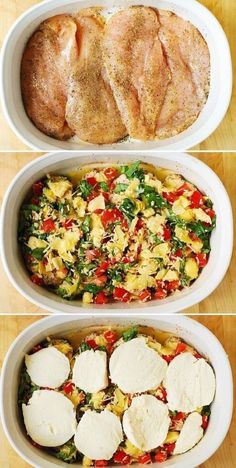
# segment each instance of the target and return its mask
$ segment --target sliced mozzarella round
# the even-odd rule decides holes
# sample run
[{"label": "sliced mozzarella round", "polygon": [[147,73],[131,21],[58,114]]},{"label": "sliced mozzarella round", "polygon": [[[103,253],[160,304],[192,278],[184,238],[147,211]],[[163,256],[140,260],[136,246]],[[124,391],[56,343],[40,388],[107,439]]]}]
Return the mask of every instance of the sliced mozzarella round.
[{"label": "sliced mozzarella round", "polygon": [[46,387],[54,389],[60,387],[65,381],[68,377],[70,372],[70,363],[68,358],[54,347],[50,345],[50,347],[42,349],[38,351],[31,355],[25,355],[25,362],[27,371],[33,383],[41,387]]},{"label": "sliced mozzarella round", "polygon": [[71,401],[61,393],[51,390],[35,390],[27,405],[23,404],[22,407],[24,421],[27,432],[34,442],[42,446],[49,447],[55,447],[66,443],[75,433],[77,425],[74,407]]},{"label": "sliced mozzarella round", "polygon": [[173,454],[179,454],[184,453],[194,447],[200,440],[203,436],[204,432],[202,426],[201,428],[202,422],[202,417],[199,413],[195,412],[188,416],[183,426],[179,436],[176,442],[175,447]]},{"label": "sliced mozzarella round", "polygon": [[180,411],[188,413],[193,411],[202,406],[209,405],[214,399],[216,383],[215,380],[215,376],[212,368],[203,358],[197,359],[190,353],[182,353],[172,360],[168,367],[164,381],[164,385],[167,392],[168,407],[173,411]]},{"label": "sliced mozzarella round", "polygon": [[166,438],[171,420],[170,419],[167,405],[160,401],[155,397],[151,395],[142,395],[137,397],[133,398],[131,405],[125,412],[123,418],[123,429],[129,441],[136,447],[144,451],[148,451],[156,448],[164,442]]},{"label": "sliced mozzarella round", "polygon": [[81,389],[86,392],[93,393],[97,392],[107,387],[108,383],[107,361],[107,357],[106,352],[97,350],[87,350],[76,356],[74,365],[73,370],[72,380],[75,385]]},{"label": "sliced mozzarella round", "polygon": [[107,410],[105,410],[99,413],[95,411],[88,410],[82,417],[78,425],[74,440],[77,449],[84,455],[93,460],[109,460],[113,455],[122,441],[123,437],[122,428],[120,420],[116,415]]},{"label": "sliced mozzarella round", "polygon": [[110,360],[110,374],[112,382],[118,385],[121,390],[126,393],[140,393],[157,388],[162,381],[166,373],[167,367],[166,361],[160,357],[158,353],[147,345],[145,337],[138,337],[122,344],[117,347],[112,354]]}]

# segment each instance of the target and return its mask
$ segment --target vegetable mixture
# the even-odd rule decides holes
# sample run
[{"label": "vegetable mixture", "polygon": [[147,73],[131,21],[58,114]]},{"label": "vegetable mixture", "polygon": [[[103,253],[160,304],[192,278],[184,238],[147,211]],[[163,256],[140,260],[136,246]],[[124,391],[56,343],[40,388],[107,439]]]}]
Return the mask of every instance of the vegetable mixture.
[{"label": "vegetable mixture", "polygon": [[[178,337],[165,332],[160,332],[162,339],[158,339],[158,331],[148,327],[135,326],[128,329],[110,329],[104,328],[96,331],[92,330],[76,346],[66,339],[48,338],[34,347],[28,355],[31,355],[41,350],[52,346],[65,355],[70,360],[70,374],[68,380],[60,387],[54,390],[61,393],[71,400],[76,410],[76,417],[78,424],[86,411],[93,410],[100,412],[106,409],[110,411],[122,420],[125,411],[129,408],[137,394],[126,394],[110,381],[105,389],[96,393],[86,393],[76,386],[72,381],[73,368],[76,356],[89,350],[100,350],[106,352],[108,361],[117,347],[138,337],[145,337],[148,347],[155,351],[169,365],[176,357],[186,353],[191,353],[195,358],[207,361],[198,351]],[[145,464],[156,462],[164,462],[172,455],[184,424],[189,414],[184,412],[168,410],[170,419],[168,433],[164,443],[155,449],[148,452],[143,451],[133,445],[124,434],[123,442],[119,446],[111,460],[92,460],[85,456],[76,449],[73,438],[61,446],[53,448],[41,447],[32,440],[33,445],[48,451],[52,455],[65,462],[72,463],[80,460],[84,466],[107,466],[115,463],[127,465],[135,462]],[[20,409],[22,404],[27,404],[35,391],[43,388],[32,383],[25,365],[21,373],[18,394],[18,402]],[[168,402],[168,395],[163,383],[157,388],[144,393],[153,396],[165,404]],[[211,404],[194,410],[201,416],[203,434],[208,426],[211,409]]]},{"label": "vegetable mixture", "polygon": [[122,302],[160,300],[177,291],[190,286],[197,278],[207,263],[210,251],[210,236],[216,224],[216,216],[210,199],[180,175],[139,162],[133,164],[116,167],[83,168],[73,176],[50,175],[33,184],[30,196],[21,207],[19,227],[19,240],[27,267],[31,274],[31,281],[39,286],[46,287],[65,299],[69,300],[81,298],[84,304],[104,304],[116,301]]}]

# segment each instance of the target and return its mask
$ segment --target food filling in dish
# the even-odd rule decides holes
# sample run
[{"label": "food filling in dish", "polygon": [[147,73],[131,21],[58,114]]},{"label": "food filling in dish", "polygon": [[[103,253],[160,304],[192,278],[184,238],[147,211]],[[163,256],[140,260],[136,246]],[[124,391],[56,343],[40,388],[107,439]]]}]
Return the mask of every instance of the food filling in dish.
[{"label": "food filling in dish", "polygon": [[40,24],[29,40],[23,54],[21,66],[21,88],[23,101],[27,114],[36,127],[45,134],[60,140],[83,141],[96,144],[107,144],[116,142],[128,137],[144,141],[165,139],[181,133],[196,121],[206,102],[209,93],[210,73],[210,53],[206,42],[196,27],[188,21],[172,12],[140,5],[113,11],[107,16],[107,11],[100,7],[85,8],[73,15],[63,14],[49,18]]},{"label": "food filling in dish", "polygon": [[208,261],[210,250],[210,237],[216,223],[216,216],[210,199],[180,175],[139,162],[133,164],[113,167],[83,168],[68,176],[51,175],[33,184],[30,196],[20,209],[19,240],[27,267],[31,274],[31,281],[39,286],[46,287],[66,300],[79,299],[85,304],[104,304],[116,301],[122,302],[160,300],[189,286],[196,280]]},{"label": "food filling in dish", "polygon": [[[25,356],[25,362],[21,373],[18,394],[18,401],[28,436],[34,445],[45,450],[59,459],[69,463],[82,462],[83,466],[103,466],[121,464],[163,462],[173,455],[184,453],[191,449],[201,440],[208,425],[216,387],[215,374],[207,358],[181,339],[167,332],[148,327],[134,326],[128,329],[120,328],[92,327],[68,334],[63,339],[50,337],[37,345]],[[55,378],[53,379],[47,364],[48,359],[50,369],[54,365]],[[58,386],[54,387],[57,379]]]}]

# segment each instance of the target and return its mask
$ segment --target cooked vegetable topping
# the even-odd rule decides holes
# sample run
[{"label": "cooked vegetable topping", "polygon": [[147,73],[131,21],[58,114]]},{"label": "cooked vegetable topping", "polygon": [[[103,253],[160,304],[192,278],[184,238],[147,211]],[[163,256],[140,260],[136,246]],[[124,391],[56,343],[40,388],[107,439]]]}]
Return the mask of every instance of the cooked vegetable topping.
[{"label": "cooked vegetable topping", "polygon": [[[82,462],[83,466],[107,466],[115,463],[128,464],[135,462],[142,464],[164,461],[174,453],[183,453],[193,447],[202,437],[207,428],[211,412],[211,403],[214,396],[214,382],[209,386],[206,373],[199,370],[198,381],[198,391],[193,389],[186,374],[184,365],[182,369],[181,386],[175,391],[178,405],[185,405],[186,401],[194,401],[193,411],[189,412],[170,410],[170,398],[174,402],[172,388],[169,396],[166,386],[169,371],[173,374],[175,362],[179,364],[179,357],[195,360],[199,367],[206,366],[213,376],[213,371],[206,358],[201,355],[198,351],[179,338],[165,332],[138,326],[134,326],[128,329],[117,328],[113,329],[103,328],[99,330],[86,328],[83,339],[75,334],[69,338],[74,343],[73,347],[67,339],[49,338],[35,346],[27,356],[21,373],[18,391],[18,403],[24,414],[26,410],[30,411],[30,405],[32,396],[36,391],[34,404],[37,411],[37,404],[36,399],[43,396],[42,392],[49,390],[47,386],[43,387],[36,386],[31,380],[26,368],[28,356],[36,355],[35,362],[43,358],[42,350],[55,348],[67,357],[70,363],[70,372],[67,380],[52,393],[61,394],[72,402],[77,421],[75,436],[62,445],[55,447],[48,441],[46,424],[37,420],[37,425],[40,429],[40,436],[45,442],[45,447],[57,458],[68,463]],[[112,356],[123,347],[127,345],[131,339],[133,344],[140,340],[144,340],[154,363],[158,357],[161,363],[164,359],[165,377],[158,387],[138,393],[126,393],[112,382],[112,372],[100,391],[89,393],[79,388],[73,380],[75,363],[81,353],[86,361],[86,371],[81,375],[82,387],[89,385],[99,378],[99,368],[95,373],[91,363],[95,356],[94,351],[103,351],[107,359],[111,364]],[[109,431],[110,445],[104,440],[104,446],[96,443],[99,429],[99,441],[103,441],[103,433],[107,435],[107,427],[102,426],[110,416],[110,412],[116,417],[114,421],[114,431],[122,423],[124,433],[122,443],[121,436],[113,438]],[[157,417],[159,428],[154,439],[162,440],[159,446],[145,451],[143,445],[154,447],[153,442],[152,413],[148,412],[146,417],[146,406],[152,407],[153,417]],[[136,384],[141,360],[138,356],[139,364],[127,373],[125,369],[120,368],[120,378],[135,378]],[[45,362],[44,368],[34,367],[34,374],[39,373],[41,378],[47,379],[51,378]],[[90,426],[89,437],[85,437],[84,432],[79,429],[81,420],[85,431],[88,431],[87,420],[83,417],[89,410]],[[28,414],[28,427],[32,428],[32,433],[37,434],[33,421]],[[143,419],[139,431],[132,432],[132,428],[137,426],[141,412]],[[56,426],[51,429],[57,432],[63,430],[60,418],[52,423],[59,424],[60,428]],[[100,424],[96,427],[97,413],[102,413]],[[103,454],[104,458],[91,457],[91,453]],[[82,444],[84,448],[84,453],[80,452],[77,446]],[[113,456],[107,458],[104,454],[113,452]],[[178,368],[178,375],[174,379],[174,385],[181,372]],[[42,408],[45,419],[47,413],[46,408]],[[189,429],[194,433],[195,437],[189,436]],[[139,378],[139,386],[145,383]],[[130,359],[135,359],[135,355],[131,356],[130,350]],[[145,433],[140,434],[145,426]],[[126,435],[130,433],[131,441]],[[209,397],[209,390],[213,396]],[[197,403],[201,401],[202,407]],[[31,440],[34,445],[36,440]]]},{"label": "cooked vegetable topping", "polygon": [[207,264],[210,251],[210,236],[216,224],[216,217],[211,201],[194,186],[180,175],[163,169],[158,169],[139,162],[127,166],[89,169],[77,178],[53,175],[33,184],[29,199],[21,207],[18,237],[26,264],[34,284],[48,288],[67,300],[81,298],[84,304],[94,303],[98,305],[116,301],[122,302],[160,300],[192,284]]}]

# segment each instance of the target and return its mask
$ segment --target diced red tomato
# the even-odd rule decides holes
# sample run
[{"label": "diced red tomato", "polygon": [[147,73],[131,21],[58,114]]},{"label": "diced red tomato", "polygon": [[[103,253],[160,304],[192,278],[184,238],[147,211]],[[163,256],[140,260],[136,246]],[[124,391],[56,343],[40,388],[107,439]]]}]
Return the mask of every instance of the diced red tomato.
[{"label": "diced red tomato", "polygon": [[174,359],[175,355],[162,355],[162,357],[168,364]]},{"label": "diced red tomato", "polygon": [[174,443],[169,443],[171,444],[166,444],[164,445],[166,450],[167,450],[167,452],[170,456],[173,452],[176,444]]},{"label": "diced red tomato", "polygon": [[141,464],[147,464],[152,463],[151,455],[148,453],[145,454],[138,457],[138,462]]},{"label": "diced red tomato", "polygon": [[177,414],[171,417],[172,422],[179,421],[183,421],[185,417],[184,413],[182,412],[177,412]]},{"label": "diced red tomato", "polygon": [[203,206],[203,196],[198,190],[194,191],[190,198],[191,203],[190,207],[193,208],[198,208],[202,206]]},{"label": "diced red tomato", "polygon": [[178,355],[186,351],[187,345],[184,343],[180,342],[177,346],[175,353],[175,355]]},{"label": "diced red tomato", "polygon": [[188,183],[185,182],[182,186],[177,189],[176,194],[180,196],[184,194],[184,192],[189,190],[189,186]]},{"label": "diced red tomato", "polygon": [[87,198],[88,203],[89,202],[93,200],[95,198],[99,196],[99,192],[95,190],[92,191]]},{"label": "diced red tomato", "polygon": [[157,289],[154,295],[155,300],[156,299],[160,299],[159,300],[163,299],[167,297],[167,291],[164,289],[160,288],[158,289]]},{"label": "diced red tomato", "polygon": [[159,450],[155,455],[155,461],[159,462],[160,463],[166,461],[168,456],[167,453],[167,451],[163,449]]},{"label": "diced red tomato", "polygon": [[111,181],[112,181],[119,176],[119,173],[117,169],[115,168],[106,168],[104,171],[104,173],[107,179]]},{"label": "diced red tomato", "polygon": [[196,260],[200,268],[204,268],[208,262],[208,255],[205,253],[199,253],[195,255]]},{"label": "diced red tomato", "polygon": [[108,461],[106,460],[96,460],[95,462],[95,466],[97,467],[108,466]]},{"label": "diced red tomato", "polygon": [[132,458],[123,451],[121,449],[114,454],[113,459],[114,462],[117,463],[124,464],[122,465],[130,464],[131,459]]},{"label": "diced red tomato", "polygon": [[194,352],[194,356],[196,359],[200,359],[204,357],[199,353],[197,351],[195,354]]},{"label": "diced red tomato", "polygon": [[146,302],[150,300],[151,299],[151,295],[150,291],[146,290],[144,290],[139,294],[139,298],[142,302]]},{"label": "diced red tomato", "polygon": [[110,196],[108,192],[102,192],[102,194],[105,200],[108,201],[109,201],[110,197]]},{"label": "diced red tomato", "polygon": [[208,426],[209,421],[208,416],[204,415],[202,417],[202,427],[205,431]]},{"label": "diced red tomato", "polygon": [[93,186],[96,186],[98,183],[95,177],[88,177],[87,180],[88,183]]},{"label": "diced red tomato", "polygon": [[116,186],[116,183],[112,182],[109,184],[109,191],[112,192],[113,192]]},{"label": "diced red tomato", "polygon": [[73,224],[73,220],[69,219],[67,220],[63,223],[63,227],[67,230],[70,230],[72,228]]},{"label": "diced red tomato", "polygon": [[169,229],[166,227],[164,227],[163,230],[163,234],[164,240],[168,241],[169,240],[171,239],[171,233],[170,229]]},{"label": "diced red tomato", "polygon": [[170,258],[171,261],[179,259],[177,258],[182,258],[183,254],[182,250],[180,249],[178,249],[174,252],[176,253],[171,253]]},{"label": "diced red tomato", "polygon": [[42,181],[37,181],[39,182],[35,182],[32,187],[33,192],[34,194],[39,196],[40,195],[41,195],[43,190],[44,184],[43,185]]},{"label": "diced red tomato", "polygon": [[129,226],[127,220],[124,218],[122,221],[121,225],[124,230],[128,230],[129,228]]},{"label": "diced red tomato", "polygon": [[33,353],[37,352],[42,349],[42,347],[39,343],[38,345],[35,345],[32,349],[30,353],[31,354],[35,354]]},{"label": "diced red tomato", "polygon": [[135,226],[135,232],[138,232],[144,225],[144,223],[142,219],[140,218],[139,218]]},{"label": "diced red tomato", "polygon": [[75,384],[71,382],[66,382],[68,383],[64,384],[63,389],[63,391],[67,394],[72,394],[75,387]]},{"label": "diced red tomato", "polygon": [[105,210],[101,209],[97,209],[94,211],[94,213],[99,215]]},{"label": "diced red tomato", "polygon": [[167,394],[166,390],[162,387],[159,387],[157,390],[156,395],[157,399],[162,400],[160,401],[166,402],[167,398]]},{"label": "diced red tomato", "polygon": [[36,205],[40,204],[39,203],[39,198],[37,197],[32,197],[31,200],[31,204]]},{"label": "diced red tomato", "polygon": [[86,342],[91,348],[96,348],[99,346],[95,343],[97,342],[93,339],[87,339]]},{"label": "diced red tomato", "polygon": [[120,287],[116,287],[113,292],[113,296],[115,300],[118,300],[122,302],[129,302],[131,296],[129,292],[125,289]]},{"label": "diced red tomato", "polygon": [[42,278],[35,274],[32,274],[30,278],[33,283],[39,286],[43,286],[44,283]]},{"label": "diced red tomato", "polygon": [[96,277],[93,281],[94,284],[98,286],[100,286],[104,285],[107,281],[107,279],[108,279],[106,275],[101,275],[98,277]]},{"label": "diced red tomato", "polygon": [[105,334],[103,334],[105,339],[108,343],[112,344],[117,340],[117,336],[116,333],[110,330],[108,330],[103,333]]},{"label": "diced red tomato", "polygon": [[212,220],[216,215],[215,211],[212,209],[209,208],[205,209],[206,215],[207,213],[208,217],[209,215]]},{"label": "diced red tomato", "polygon": [[176,290],[179,286],[180,284],[179,280],[174,280],[172,281],[166,282],[166,287],[167,291],[172,291]]},{"label": "diced red tomato", "polygon": [[108,298],[105,294],[105,293],[101,291],[96,295],[94,300],[95,304],[105,304],[109,302]]},{"label": "diced red tomato", "polygon": [[106,272],[110,265],[109,262],[105,261],[106,262],[102,262],[100,266],[99,266],[95,272],[95,275],[98,276],[99,276]]},{"label": "diced red tomato", "polygon": [[90,249],[85,252],[85,256],[87,260],[91,261],[99,257],[100,255],[100,253],[98,249]]},{"label": "diced red tomato", "polygon": [[55,230],[56,227],[54,221],[52,219],[48,219],[44,221],[43,222],[41,226],[41,230],[42,230],[47,233],[49,233]]},{"label": "diced red tomato", "polygon": [[[189,238],[190,237],[192,241],[200,241],[199,237],[197,236],[196,235],[194,232],[190,232],[189,234]],[[187,252],[186,253],[187,255]]]},{"label": "diced red tomato", "polygon": [[125,257],[122,259],[122,263],[128,264],[129,263],[133,262],[135,260],[129,257]]},{"label": "diced red tomato", "polygon": [[172,204],[180,197],[174,192],[163,192],[162,195],[165,199],[167,201],[171,204]]},{"label": "diced red tomato", "polygon": [[101,220],[105,228],[110,223],[112,223],[120,221],[120,222],[123,221],[124,217],[122,213],[119,209],[115,208],[110,209],[104,210],[101,216]]}]

